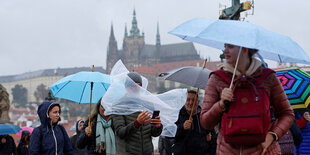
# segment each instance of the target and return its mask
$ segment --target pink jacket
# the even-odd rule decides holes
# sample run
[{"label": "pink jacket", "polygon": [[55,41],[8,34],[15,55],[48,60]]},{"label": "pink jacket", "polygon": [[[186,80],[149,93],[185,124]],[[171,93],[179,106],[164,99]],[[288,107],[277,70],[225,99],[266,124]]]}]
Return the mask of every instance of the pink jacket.
[{"label": "pink jacket", "polygon": [[[288,131],[294,119],[294,113],[289,103],[282,87],[274,72],[264,80],[264,86],[270,98],[270,103],[273,107],[275,116],[276,116],[278,121],[271,126],[270,131],[276,133],[279,140],[287,131]],[[205,91],[205,95],[201,115],[200,119],[202,126],[206,129],[211,129],[215,127],[221,120],[222,114],[222,110],[219,104],[220,98],[221,93],[224,88],[228,88],[230,86],[218,76],[214,74],[212,74],[208,82]],[[260,144],[254,147],[238,146],[232,146],[226,143],[220,131],[218,136],[217,143],[217,154],[249,154],[253,155],[260,154],[263,150]],[[278,142],[273,142],[269,147],[265,154],[281,154],[280,146],[279,146]],[[257,75],[261,74],[262,68],[258,68],[256,72],[252,75]]]}]

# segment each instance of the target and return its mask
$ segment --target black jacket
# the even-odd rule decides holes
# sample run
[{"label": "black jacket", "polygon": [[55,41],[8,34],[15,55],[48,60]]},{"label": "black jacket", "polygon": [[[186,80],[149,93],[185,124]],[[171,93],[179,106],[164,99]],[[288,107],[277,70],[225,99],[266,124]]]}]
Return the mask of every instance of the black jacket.
[{"label": "black jacket", "polygon": [[5,140],[6,138],[6,143],[2,143],[1,140],[4,136],[5,135],[0,135],[0,155],[17,155],[16,145],[15,144],[14,140],[10,135],[6,135]]},{"label": "black jacket", "polygon": [[177,127],[177,132],[175,138],[174,154],[177,155],[203,155],[207,154],[208,145],[207,143],[206,136],[210,131],[203,129],[201,125],[200,124],[200,113],[201,109],[199,105],[197,111],[192,117],[192,125],[190,130],[184,130],[183,125],[186,120],[189,120],[189,115],[190,117],[189,111],[188,113],[184,105],[179,113],[179,115],[178,119],[176,123]]},{"label": "black jacket", "polygon": [[17,150],[18,155],[29,155],[29,150],[27,146],[27,145],[29,146],[30,137],[28,137],[29,138],[27,143],[26,140],[27,142],[26,138],[26,134],[27,135],[29,136],[30,134],[30,132],[28,130],[24,130],[23,132],[22,130],[22,135],[20,141],[18,145]]},{"label": "black jacket", "polygon": [[75,155],[85,155],[87,154],[87,150],[86,148],[82,149],[79,149],[77,146],[77,140],[81,132],[82,131],[77,130],[79,129],[79,126],[82,121],[83,120],[78,120],[76,123],[76,134],[70,137],[70,142],[71,140],[72,147],[74,151]]}]

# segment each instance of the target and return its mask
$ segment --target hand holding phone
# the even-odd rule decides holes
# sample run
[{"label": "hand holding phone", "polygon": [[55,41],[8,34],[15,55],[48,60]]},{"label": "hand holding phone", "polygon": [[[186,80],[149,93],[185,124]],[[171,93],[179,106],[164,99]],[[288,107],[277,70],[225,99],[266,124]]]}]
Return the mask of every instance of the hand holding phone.
[{"label": "hand holding phone", "polygon": [[159,116],[160,111],[156,110],[153,112],[152,118],[150,119],[154,119],[158,116]]},{"label": "hand holding phone", "polygon": [[153,112],[153,113],[152,117],[151,122],[150,122],[152,126],[159,127],[157,128],[161,127],[161,122],[160,117],[157,118],[155,117],[159,116],[160,111],[156,110]]}]

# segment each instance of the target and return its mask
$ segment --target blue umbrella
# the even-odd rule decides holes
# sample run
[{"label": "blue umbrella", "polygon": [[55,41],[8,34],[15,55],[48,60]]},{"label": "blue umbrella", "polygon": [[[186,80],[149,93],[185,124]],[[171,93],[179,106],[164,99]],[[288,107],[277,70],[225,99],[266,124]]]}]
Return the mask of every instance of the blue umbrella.
[{"label": "blue umbrella", "polygon": [[21,128],[15,125],[6,123],[4,124],[0,124],[0,135],[16,134],[17,133],[21,130],[22,130]]},{"label": "blue umbrella", "polygon": [[[90,98],[92,94],[92,96],[91,100],[97,103],[101,97],[105,94],[110,85],[110,76],[108,75],[97,72],[78,72],[78,73],[70,75],[61,79],[55,83],[51,86],[49,88],[52,92],[54,97],[62,98],[65,99],[73,101],[79,103],[90,103]],[[92,83],[93,83],[93,87],[91,91],[91,88]]]},{"label": "blue umbrella", "polygon": [[[96,104],[100,99],[106,92],[110,85],[110,76],[108,75],[97,72],[93,72],[94,68],[94,65],[92,68],[92,72],[80,72],[63,78],[58,81],[48,88],[52,91],[52,92],[55,97],[57,97],[70,100],[75,102],[82,103],[90,103],[89,121],[89,125],[91,128],[92,124],[90,119],[91,115],[91,104],[93,100]],[[91,131],[90,130],[88,137],[89,135],[90,137]]]},{"label": "blue umbrella", "polygon": [[224,44],[226,43],[248,48],[255,49],[259,50],[259,54],[264,58],[280,62],[286,62],[299,63],[310,64],[310,59],[301,47],[295,42],[287,36],[271,31],[259,26],[252,24],[248,22],[241,21],[227,20],[215,20],[199,18],[195,18],[184,23],[178,26],[171,31],[169,33],[177,36],[185,40],[186,40],[206,45],[215,48],[222,50],[224,49]]}]

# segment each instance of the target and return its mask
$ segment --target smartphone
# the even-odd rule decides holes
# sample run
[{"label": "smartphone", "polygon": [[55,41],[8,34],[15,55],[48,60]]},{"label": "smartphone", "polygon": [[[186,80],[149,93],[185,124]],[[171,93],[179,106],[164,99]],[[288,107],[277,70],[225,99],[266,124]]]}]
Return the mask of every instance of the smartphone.
[{"label": "smartphone", "polygon": [[152,119],[155,119],[155,117],[159,116],[160,111],[156,110],[153,112]]}]

